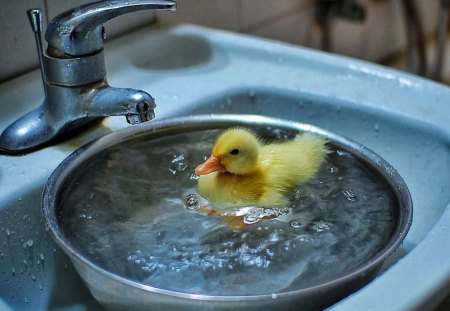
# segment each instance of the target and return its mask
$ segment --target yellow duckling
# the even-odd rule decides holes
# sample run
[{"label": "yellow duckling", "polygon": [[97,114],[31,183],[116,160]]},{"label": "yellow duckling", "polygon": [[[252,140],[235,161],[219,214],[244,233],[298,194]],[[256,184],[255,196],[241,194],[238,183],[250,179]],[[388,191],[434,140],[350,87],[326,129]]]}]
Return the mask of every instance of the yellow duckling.
[{"label": "yellow duckling", "polygon": [[242,128],[232,128],[224,132],[217,140],[212,150],[211,157],[195,169],[195,174],[200,175],[198,186],[198,192],[214,205],[222,208],[254,205],[266,207],[286,206],[287,201],[286,195],[300,184],[306,182],[316,174],[328,151],[325,145],[327,140],[308,133],[299,134],[293,140],[284,142],[265,144],[250,130]]}]

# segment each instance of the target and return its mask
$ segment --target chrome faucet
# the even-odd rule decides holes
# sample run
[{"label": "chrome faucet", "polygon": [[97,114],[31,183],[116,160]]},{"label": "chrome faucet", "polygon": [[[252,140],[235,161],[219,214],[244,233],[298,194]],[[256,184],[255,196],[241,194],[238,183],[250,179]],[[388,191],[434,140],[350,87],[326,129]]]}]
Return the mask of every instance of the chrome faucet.
[{"label": "chrome faucet", "polygon": [[[77,128],[98,117],[123,115],[130,124],[136,124],[148,121],[154,118],[155,102],[151,95],[143,91],[124,88],[110,87],[106,80],[106,73],[103,50],[103,40],[105,36],[105,29],[102,24],[117,16],[131,12],[142,10],[175,10],[177,4],[173,1],[159,0],[113,0],[90,3],[67,11],[54,18],[49,24],[46,31],[45,38],[48,44],[47,50],[40,55],[41,70],[45,94],[45,98],[41,106],[23,116],[4,130],[0,137],[0,148],[7,152],[24,152],[37,148],[63,133]],[[42,19],[36,9],[28,13],[35,32],[39,51],[41,47],[39,30]]]}]

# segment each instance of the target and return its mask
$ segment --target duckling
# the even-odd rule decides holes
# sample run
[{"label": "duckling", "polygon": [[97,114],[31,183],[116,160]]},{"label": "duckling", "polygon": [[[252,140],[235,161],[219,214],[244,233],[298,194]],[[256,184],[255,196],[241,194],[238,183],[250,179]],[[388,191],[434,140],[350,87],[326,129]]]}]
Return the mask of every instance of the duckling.
[{"label": "duckling", "polygon": [[215,206],[221,208],[239,207],[252,205],[264,207],[276,207],[285,206],[288,201],[286,197],[293,189],[312,178],[318,171],[328,152],[326,145],[326,140],[310,133],[298,134],[293,140],[266,144],[249,129],[241,128],[232,128],[223,132],[215,143],[210,157],[202,164],[196,167],[195,174],[199,175],[198,186],[199,193]]}]

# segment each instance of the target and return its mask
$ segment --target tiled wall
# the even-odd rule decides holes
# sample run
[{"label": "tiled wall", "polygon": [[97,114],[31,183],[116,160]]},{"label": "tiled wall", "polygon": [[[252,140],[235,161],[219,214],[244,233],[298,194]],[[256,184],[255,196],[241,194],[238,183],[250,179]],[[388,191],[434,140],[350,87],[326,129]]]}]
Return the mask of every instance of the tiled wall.
[{"label": "tiled wall", "polygon": [[[177,13],[169,12],[158,13],[158,18],[164,24],[185,23],[193,23],[212,27],[241,32],[316,48],[320,45],[321,31],[314,19],[314,8],[315,0],[179,0]],[[335,18],[332,25],[332,44],[334,52],[373,61],[377,61],[405,47],[405,26],[400,0],[383,1],[359,0],[367,9],[367,18],[362,24]],[[26,16],[26,10],[33,7],[43,7],[47,9],[47,21],[66,9],[85,3],[91,0],[30,0],[24,1],[0,0],[0,27],[2,34],[0,38],[0,82],[36,67],[38,63],[33,35]],[[154,16],[148,12],[137,12],[116,19],[106,24],[107,32],[110,37],[151,22]],[[427,34],[436,29],[439,0],[414,0],[418,3]]]}]

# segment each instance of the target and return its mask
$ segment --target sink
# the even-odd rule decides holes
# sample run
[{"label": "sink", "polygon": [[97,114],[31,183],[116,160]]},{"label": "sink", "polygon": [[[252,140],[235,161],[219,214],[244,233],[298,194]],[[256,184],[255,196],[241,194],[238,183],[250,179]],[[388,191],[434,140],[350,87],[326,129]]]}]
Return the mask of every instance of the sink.
[{"label": "sink", "polygon": [[[385,265],[381,274],[365,287],[333,306],[329,310],[432,310],[450,291],[450,245],[446,239],[450,234],[450,119],[450,88],[431,81],[368,63],[271,41],[190,25],[184,25],[172,28],[145,28],[107,44],[104,50],[110,85],[139,88],[150,93],[157,99],[156,119],[202,114],[256,114],[308,123],[347,137],[367,146],[391,163],[405,180],[410,190],[414,205],[414,221],[404,243]],[[44,225],[40,204],[42,191],[46,180],[59,163],[78,147],[105,134],[128,126],[124,118],[110,117],[68,140],[24,156],[14,157],[0,154],[0,308],[7,310],[101,310],[78,276],[69,260],[53,242]],[[33,72],[0,85],[0,102],[4,105],[0,121],[0,131],[22,114],[40,104],[43,96],[39,72]],[[411,287],[420,281],[420,286]]]}]

